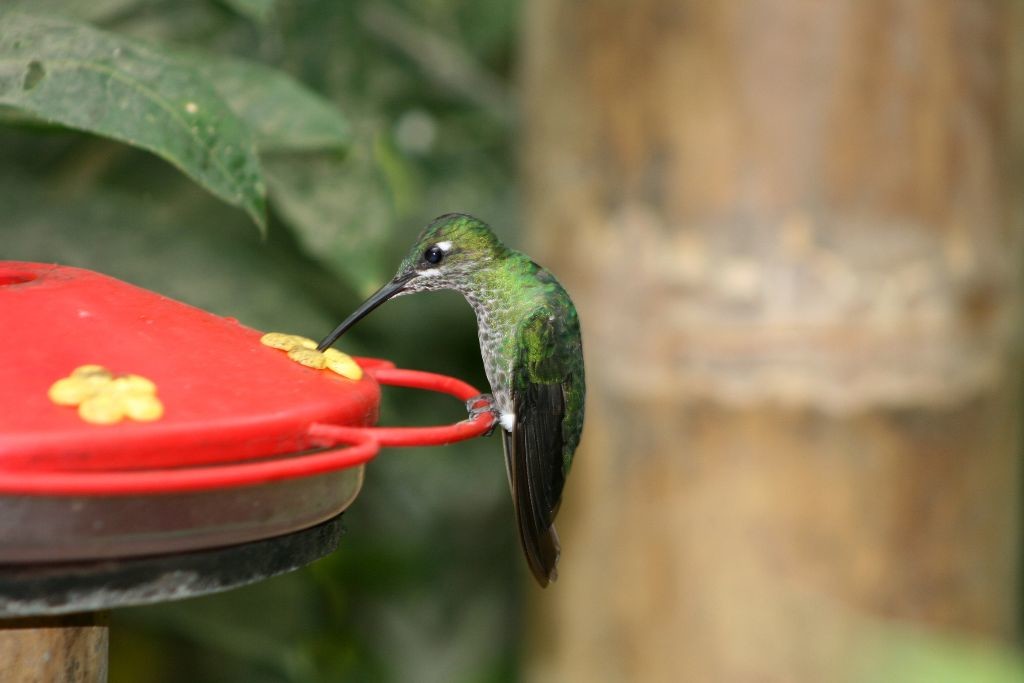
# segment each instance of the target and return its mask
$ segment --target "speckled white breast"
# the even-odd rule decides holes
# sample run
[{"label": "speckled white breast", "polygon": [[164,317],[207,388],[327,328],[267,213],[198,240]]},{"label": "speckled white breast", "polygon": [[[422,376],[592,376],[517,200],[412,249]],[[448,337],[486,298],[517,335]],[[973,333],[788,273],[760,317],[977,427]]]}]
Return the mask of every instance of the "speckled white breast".
[{"label": "speckled white breast", "polygon": [[514,327],[508,320],[508,316],[496,316],[488,305],[489,301],[485,291],[479,295],[473,294],[465,294],[476,315],[478,327],[478,335],[485,372],[497,407],[501,412],[511,414],[513,410],[510,387],[512,368],[512,358],[502,358],[500,354],[503,343],[514,331]]}]

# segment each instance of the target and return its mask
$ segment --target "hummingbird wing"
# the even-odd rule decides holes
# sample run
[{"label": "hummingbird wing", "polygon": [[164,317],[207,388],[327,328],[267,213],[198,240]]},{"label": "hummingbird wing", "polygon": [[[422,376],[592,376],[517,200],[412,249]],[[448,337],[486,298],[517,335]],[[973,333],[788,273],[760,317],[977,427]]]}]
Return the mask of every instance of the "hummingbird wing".
[{"label": "hummingbird wing", "polygon": [[573,368],[566,355],[572,351],[566,348],[566,317],[547,306],[532,315],[520,329],[520,355],[513,367],[511,391],[515,419],[511,431],[504,435],[519,535],[530,569],[542,587],[555,578],[560,549],[553,523],[560,501],[565,479],[565,445],[566,390],[572,380]]}]

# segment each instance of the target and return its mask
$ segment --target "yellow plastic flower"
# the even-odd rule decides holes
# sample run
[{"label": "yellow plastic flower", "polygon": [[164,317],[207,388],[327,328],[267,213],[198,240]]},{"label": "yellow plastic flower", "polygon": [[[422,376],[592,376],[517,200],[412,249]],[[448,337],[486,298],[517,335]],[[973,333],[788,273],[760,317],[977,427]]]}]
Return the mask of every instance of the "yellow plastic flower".
[{"label": "yellow plastic flower", "polygon": [[324,353],[327,368],[338,374],[353,380],[359,380],[362,376],[363,372],[361,367],[357,364],[353,358],[333,348],[327,348]]},{"label": "yellow plastic flower", "polygon": [[302,346],[295,346],[287,351],[288,357],[302,365],[316,369],[321,369],[325,367],[326,361],[324,354],[319,352],[314,349],[309,349]]},{"label": "yellow plastic flower", "polygon": [[263,335],[261,338],[261,343],[270,347],[287,351],[296,346],[300,346],[309,349],[316,349],[317,344],[313,340],[297,335],[271,332]]},{"label": "yellow plastic flower", "polygon": [[129,374],[117,376],[102,366],[91,364],[78,367],[67,377],[59,379],[51,385],[48,395],[53,403],[63,406],[77,406],[79,415],[84,421],[94,424],[115,424],[126,417],[138,421],[152,421],[162,417],[164,410],[163,405],[156,395],[156,385],[150,380],[139,375]]},{"label": "yellow plastic flower", "polygon": [[289,358],[305,366],[320,370],[326,368],[344,377],[356,381],[362,378],[363,371],[353,358],[333,348],[329,349],[322,353],[316,350],[317,343],[303,336],[272,332],[263,335],[260,340],[262,344],[277,349],[286,351]]}]

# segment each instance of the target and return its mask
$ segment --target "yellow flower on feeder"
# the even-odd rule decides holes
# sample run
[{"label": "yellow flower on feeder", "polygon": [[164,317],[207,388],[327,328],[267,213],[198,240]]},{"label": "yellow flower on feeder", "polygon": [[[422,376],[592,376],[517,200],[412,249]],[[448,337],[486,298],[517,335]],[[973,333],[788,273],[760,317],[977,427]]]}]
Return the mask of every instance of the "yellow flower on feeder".
[{"label": "yellow flower on feeder", "polygon": [[76,368],[69,376],[56,380],[49,389],[48,396],[54,404],[64,406],[77,406],[81,419],[92,424],[115,424],[127,417],[136,421],[151,421],[159,419],[164,413],[163,403],[156,397],[156,385],[150,380],[139,375],[131,374],[116,376],[101,365],[89,364]]},{"label": "yellow flower on feeder", "polygon": [[260,341],[264,345],[287,352],[288,357],[294,361],[308,367],[315,369],[328,369],[335,373],[352,380],[357,381],[362,378],[363,370],[351,356],[332,348],[322,352],[316,350],[317,343],[303,336],[272,332],[263,335]]}]

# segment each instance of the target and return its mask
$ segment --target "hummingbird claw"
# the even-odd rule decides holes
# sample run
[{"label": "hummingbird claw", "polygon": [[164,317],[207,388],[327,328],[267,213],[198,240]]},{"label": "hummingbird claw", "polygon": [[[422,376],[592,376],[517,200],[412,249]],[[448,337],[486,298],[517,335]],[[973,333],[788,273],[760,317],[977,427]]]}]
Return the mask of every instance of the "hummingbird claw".
[{"label": "hummingbird claw", "polygon": [[481,394],[467,400],[465,404],[469,415],[469,419],[472,420],[481,415],[489,412],[494,418],[491,428],[482,436],[490,436],[494,431],[499,422],[499,412],[495,404],[492,394]]}]

